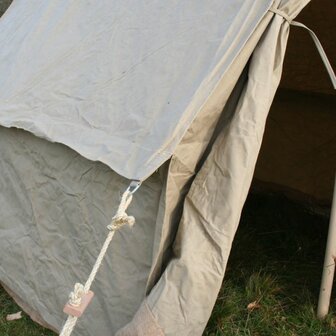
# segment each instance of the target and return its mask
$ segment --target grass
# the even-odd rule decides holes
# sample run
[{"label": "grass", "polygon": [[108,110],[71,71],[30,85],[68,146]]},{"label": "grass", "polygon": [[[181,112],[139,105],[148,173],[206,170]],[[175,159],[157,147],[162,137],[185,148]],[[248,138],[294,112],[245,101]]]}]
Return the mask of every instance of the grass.
[{"label": "grass", "polygon": [[6,319],[7,314],[15,313],[21,310],[12,300],[6,292],[1,288],[0,293],[0,335],[3,336],[52,336],[56,334],[48,330],[41,327],[33,322],[27,315],[23,314],[23,318],[19,320],[7,322]]},{"label": "grass", "polygon": [[[319,321],[315,315],[317,302],[328,221],[327,217],[314,214],[302,206],[278,195],[251,195],[247,201],[242,216],[241,221],[232,250],[225,279],[204,336],[331,336],[336,335],[336,317],[332,317],[336,310],[336,303],[332,301],[331,312],[325,321]],[[6,315],[20,310],[3,290],[0,293],[0,336],[24,335],[35,336],[50,336],[55,334],[40,327],[31,321],[26,315],[20,320],[9,322],[5,322]],[[247,306],[252,303],[254,307],[248,310]]]},{"label": "grass", "polygon": [[[249,196],[233,246],[224,283],[221,290],[205,333],[206,336],[232,335],[247,336],[298,336],[319,335],[331,336],[336,334],[335,302],[332,302],[331,312],[325,321],[319,321],[315,316],[328,223],[328,218],[314,214],[302,206],[290,201],[280,195],[260,196]],[[247,309],[248,303],[255,303],[255,309]]]}]

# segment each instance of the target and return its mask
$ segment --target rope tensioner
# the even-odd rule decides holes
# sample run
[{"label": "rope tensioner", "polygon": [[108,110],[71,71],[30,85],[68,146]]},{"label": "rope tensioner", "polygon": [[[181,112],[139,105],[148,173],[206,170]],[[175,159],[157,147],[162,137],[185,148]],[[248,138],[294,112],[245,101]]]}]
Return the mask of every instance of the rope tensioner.
[{"label": "rope tensioner", "polygon": [[133,226],[135,222],[134,216],[128,216],[126,211],[132,200],[133,195],[141,185],[141,181],[132,181],[131,183],[122,196],[118,209],[111,222],[107,227],[109,232],[88,278],[85,285],[76,282],[74,289],[69,296],[69,300],[63,310],[68,316],[67,320],[62,329],[60,336],[70,336],[77,322],[78,318],[82,315],[95,294],[90,289],[93,282],[109,246],[110,242],[111,242],[115,232],[125,225]]}]

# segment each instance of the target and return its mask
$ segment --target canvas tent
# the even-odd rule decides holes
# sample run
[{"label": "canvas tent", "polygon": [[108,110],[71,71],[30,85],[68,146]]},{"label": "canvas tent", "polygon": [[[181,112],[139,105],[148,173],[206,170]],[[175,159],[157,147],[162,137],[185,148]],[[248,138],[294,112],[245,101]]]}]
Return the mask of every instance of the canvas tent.
[{"label": "canvas tent", "polygon": [[35,1],[31,3],[15,0],[0,20],[0,204],[1,211],[0,232],[0,281],[33,318],[57,331],[61,328],[65,318],[62,308],[74,283],[86,279],[106,234],[106,228],[119,202],[120,193],[129,185],[130,180],[142,180],[142,185],[135,195],[129,211],[137,220],[133,229],[123,228],[115,237],[94,286],[96,296],[75,330],[74,335],[202,335],[222,282],[231,245],[252,177],[264,130],[266,117],[279,82],[291,21],[309,1],[305,0],[227,0],[171,2],[119,1]]}]

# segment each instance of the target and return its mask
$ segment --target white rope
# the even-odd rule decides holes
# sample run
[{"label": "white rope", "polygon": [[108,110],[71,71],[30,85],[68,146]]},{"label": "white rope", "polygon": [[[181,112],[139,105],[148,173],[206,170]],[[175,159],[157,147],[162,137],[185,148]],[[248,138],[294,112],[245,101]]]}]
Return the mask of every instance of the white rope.
[{"label": "white rope", "polygon": [[[79,306],[81,302],[82,297],[89,291],[99,269],[109,246],[110,242],[111,242],[116,230],[127,224],[130,226],[134,226],[135,220],[133,216],[128,216],[126,211],[132,200],[132,195],[135,190],[131,191],[129,187],[122,196],[120,204],[116,213],[111,222],[112,223],[106,227],[110,230],[98,256],[90,274],[84,286],[82,284],[78,283],[75,284],[74,289],[70,294],[68,303],[73,306]],[[78,318],[74,316],[69,315],[61,331],[60,336],[70,336],[77,322]]]}]

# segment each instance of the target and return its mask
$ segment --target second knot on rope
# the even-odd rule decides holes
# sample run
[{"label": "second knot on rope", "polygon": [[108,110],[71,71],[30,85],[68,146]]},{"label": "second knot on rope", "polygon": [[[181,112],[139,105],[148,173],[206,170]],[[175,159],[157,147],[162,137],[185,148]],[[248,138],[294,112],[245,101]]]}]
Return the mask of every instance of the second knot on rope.
[{"label": "second knot on rope", "polygon": [[126,213],[120,216],[114,216],[112,219],[111,225],[110,223],[107,227],[107,228],[112,231],[113,230],[117,230],[119,229],[126,224],[130,225],[128,226],[133,226],[135,222],[135,218],[132,216],[128,216]]},{"label": "second knot on rope", "polygon": [[69,295],[69,299],[68,303],[71,305],[76,307],[80,305],[81,303],[82,298],[85,293],[83,284],[77,283],[76,283],[74,287],[74,289]]},{"label": "second knot on rope", "polygon": [[119,206],[116,214],[112,219],[111,223],[107,227],[109,230],[114,231],[119,229],[126,224],[130,226],[133,226],[135,222],[135,218],[132,216],[127,215],[126,211],[128,207],[132,200],[132,194],[131,192],[127,190],[123,195]]}]

